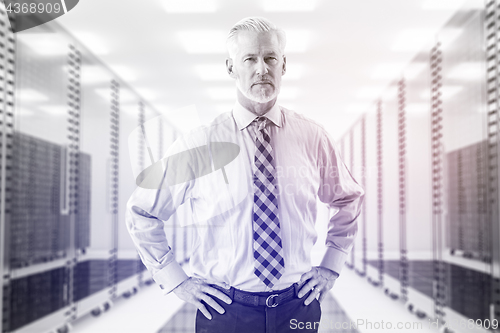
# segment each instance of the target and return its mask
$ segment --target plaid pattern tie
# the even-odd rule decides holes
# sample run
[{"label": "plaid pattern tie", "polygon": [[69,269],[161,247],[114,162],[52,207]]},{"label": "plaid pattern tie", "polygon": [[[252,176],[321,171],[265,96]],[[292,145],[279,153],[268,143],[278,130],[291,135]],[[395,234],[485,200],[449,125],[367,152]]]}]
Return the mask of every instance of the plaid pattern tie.
[{"label": "plaid pattern tie", "polygon": [[267,286],[271,288],[275,285],[282,275],[284,270],[284,260],[282,254],[282,244],[280,234],[280,226],[278,216],[277,190],[275,176],[275,168],[272,155],[272,148],[270,142],[270,137],[266,129],[266,118],[260,117],[256,119],[258,128],[256,134],[255,170],[253,179],[254,183],[253,237],[254,241],[253,244],[255,263],[255,268],[254,272]]}]

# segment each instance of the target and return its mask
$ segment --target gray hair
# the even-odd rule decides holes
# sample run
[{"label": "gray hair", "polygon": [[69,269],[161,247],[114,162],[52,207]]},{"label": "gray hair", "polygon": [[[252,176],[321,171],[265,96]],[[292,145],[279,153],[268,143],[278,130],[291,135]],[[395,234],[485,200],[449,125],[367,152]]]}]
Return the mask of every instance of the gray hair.
[{"label": "gray hair", "polygon": [[283,54],[286,43],[286,36],[285,32],[281,29],[277,27],[271,22],[265,18],[259,17],[248,17],[241,20],[234,25],[229,32],[226,42],[226,46],[230,57],[234,56],[233,55],[237,36],[240,31],[268,32],[274,32],[278,39],[280,49]]}]

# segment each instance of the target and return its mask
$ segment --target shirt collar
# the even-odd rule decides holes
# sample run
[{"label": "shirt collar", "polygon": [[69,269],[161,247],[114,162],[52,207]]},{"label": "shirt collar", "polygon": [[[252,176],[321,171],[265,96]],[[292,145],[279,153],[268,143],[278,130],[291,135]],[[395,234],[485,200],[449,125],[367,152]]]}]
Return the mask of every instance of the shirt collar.
[{"label": "shirt collar", "polygon": [[[233,116],[235,120],[239,130],[242,130],[252,123],[258,116],[243,107],[237,100],[233,108]],[[276,126],[281,127],[282,125],[282,116],[281,111],[279,106],[275,103],[274,105],[264,116],[273,122]]]}]

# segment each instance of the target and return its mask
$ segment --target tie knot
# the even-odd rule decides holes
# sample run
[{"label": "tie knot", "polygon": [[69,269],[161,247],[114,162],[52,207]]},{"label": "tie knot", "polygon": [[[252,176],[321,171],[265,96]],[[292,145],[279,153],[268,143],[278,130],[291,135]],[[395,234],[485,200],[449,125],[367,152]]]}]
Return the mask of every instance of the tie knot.
[{"label": "tie knot", "polygon": [[266,127],[267,122],[267,118],[265,117],[257,117],[255,121],[256,121],[258,130],[261,131]]}]

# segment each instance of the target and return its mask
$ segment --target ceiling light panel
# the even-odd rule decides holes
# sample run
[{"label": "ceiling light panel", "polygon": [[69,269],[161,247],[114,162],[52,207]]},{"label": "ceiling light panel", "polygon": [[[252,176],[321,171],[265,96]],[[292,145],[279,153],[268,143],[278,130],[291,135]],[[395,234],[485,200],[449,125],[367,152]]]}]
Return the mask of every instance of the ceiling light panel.
[{"label": "ceiling light panel", "polygon": [[23,89],[18,89],[16,92],[17,98],[22,102],[41,102],[48,101],[49,99],[46,95],[35,90],[30,88],[21,88]]},{"label": "ceiling light panel", "polygon": [[[441,89],[443,99],[448,99],[452,97],[463,90],[463,86],[443,86]],[[421,99],[430,100],[431,96],[430,91],[426,90],[420,94]]]},{"label": "ceiling light panel", "polygon": [[427,42],[432,41],[435,35],[435,31],[428,29],[409,29],[403,31],[399,33],[391,49],[392,51],[399,52],[416,52],[420,51]]},{"label": "ceiling light panel", "polygon": [[66,106],[56,105],[48,105],[44,106],[40,106],[39,109],[40,109],[46,113],[55,116],[63,116],[67,114],[68,113],[68,109]]},{"label": "ceiling light panel", "polygon": [[283,79],[288,81],[289,80],[298,80],[302,78],[305,71],[305,66],[302,64],[294,63],[286,66],[286,72],[284,76],[283,74]]},{"label": "ceiling light panel", "polygon": [[181,13],[212,13],[216,12],[217,8],[217,2],[214,0],[162,0],[161,4],[165,11],[172,14]]},{"label": "ceiling light panel", "polygon": [[302,53],[306,52],[310,45],[311,39],[311,35],[312,37],[311,31],[307,30],[295,30],[286,30],[286,40],[285,53]]},{"label": "ceiling light panel", "polygon": [[194,66],[194,70],[202,81],[232,81],[232,79],[227,72],[226,66],[222,62],[219,64],[202,64]]},{"label": "ceiling light panel", "polygon": [[419,75],[420,75],[425,68],[429,66],[429,64],[424,62],[414,62],[410,64],[404,69],[404,77],[409,80],[413,80],[414,79]]},{"label": "ceiling light panel", "polygon": [[380,64],[372,71],[371,78],[374,79],[382,79],[384,80],[389,79],[393,79],[398,77],[401,76],[403,69],[405,65],[404,63],[382,63],[384,64]]},{"label": "ceiling light panel", "polygon": [[474,80],[478,80],[485,79],[485,75],[486,71],[484,63],[478,62],[464,62],[454,67],[450,71],[446,76],[451,79],[465,80],[467,81]]},{"label": "ceiling light panel", "polygon": [[103,39],[94,33],[86,32],[75,32],[75,37],[94,54],[99,55],[104,55],[109,53],[109,48],[108,50],[107,44]]},{"label": "ceiling light panel", "polygon": [[208,88],[207,91],[208,96],[213,100],[235,100],[236,98],[236,92],[235,87],[214,87],[212,88]]},{"label": "ceiling light panel", "polygon": [[296,87],[292,87],[284,86],[286,87],[281,87],[278,97],[281,100],[291,100],[296,99],[299,94],[299,89]]},{"label": "ceiling light panel", "polygon": [[455,11],[461,8],[465,2],[465,0],[427,0],[423,2],[422,7],[423,10],[442,10]]},{"label": "ceiling light panel", "polygon": [[134,70],[127,66],[121,65],[112,65],[110,66],[113,72],[120,78],[127,82],[135,81],[137,78],[136,72]]},{"label": "ceiling light panel", "polygon": [[370,106],[370,103],[353,103],[344,108],[344,112],[351,113],[364,113],[368,111]]},{"label": "ceiling light panel", "polygon": [[384,88],[385,87],[376,86],[372,86],[374,87],[365,87],[360,89],[356,95],[356,98],[361,99],[367,99],[371,100],[376,99],[380,97]]},{"label": "ceiling light panel", "polygon": [[63,38],[59,35],[54,33],[24,33],[22,32],[17,34],[17,41],[27,46],[40,56],[50,56],[67,55],[69,51],[68,42]]},{"label": "ceiling light panel", "polygon": [[[125,103],[138,102],[139,100],[130,90],[124,89],[120,89],[119,96],[119,102],[120,104]],[[111,101],[111,93],[112,93],[111,89],[105,88],[94,89],[96,93],[107,101]]]},{"label": "ceiling light panel", "polygon": [[266,0],[262,2],[262,6],[265,12],[310,12],[315,10],[317,6],[318,2],[317,0]]},{"label": "ceiling light panel", "polygon": [[111,80],[112,76],[107,70],[100,66],[92,65],[86,65],[82,66],[81,75],[81,79],[83,83],[90,84],[94,84],[108,82]]},{"label": "ceiling light panel", "polygon": [[194,54],[222,54],[226,53],[225,40],[226,42],[227,32],[222,30],[208,31],[202,30],[204,31],[181,31],[176,34],[180,42],[187,53]]},{"label": "ceiling light panel", "polygon": [[135,91],[143,98],[148,101],[152,101],[158,98],[159,96],[159,94],[153,90],[149,88],[135,88]]},{"label": "ceiling light panel", "polygon": [[407,105],[406,104],[405,111],[411,114],[421,114],[430,113],[430,105],[426,103],[411,103]]}]

